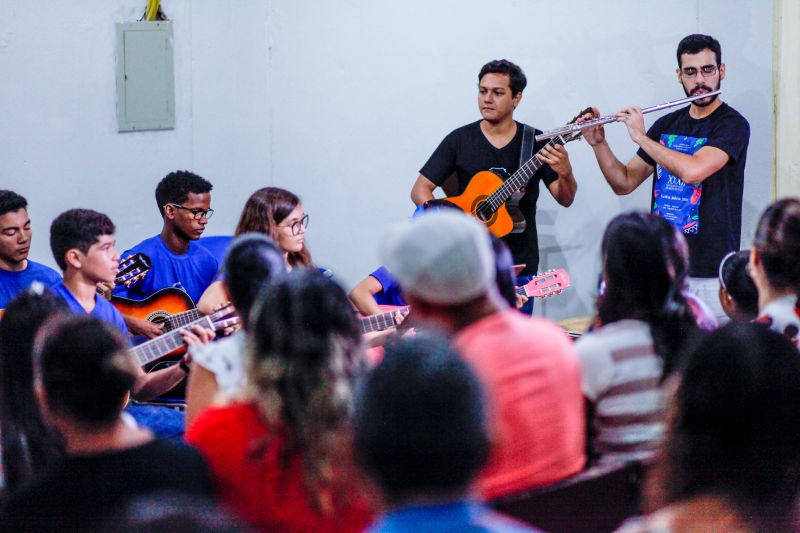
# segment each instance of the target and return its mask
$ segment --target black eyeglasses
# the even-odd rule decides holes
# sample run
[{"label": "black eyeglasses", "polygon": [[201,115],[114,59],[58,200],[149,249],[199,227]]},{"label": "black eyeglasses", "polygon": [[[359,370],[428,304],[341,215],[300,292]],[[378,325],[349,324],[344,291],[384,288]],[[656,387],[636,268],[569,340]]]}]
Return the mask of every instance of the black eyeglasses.
[{"label": "black eyeglasses", "polygon": [[[718,70],[717,65],[710,64],[700,67],[699,71],[705,76],[713,76]],[[692,67],[687,67],[681,70],[683,76],[687,78],[695,78],[698,73],[698,68]]]},{"label": "black eyeglasses", "polygon": [[203,218],[209,219],[213,216],[214,210],[210,208],[206,210],[199,208],[187,208],[177,204],[171,203],[167,204],[179,209],[182,209],[190,212],[195,220],[199,220]]},{"label": "black eyeglasses", "polygon": [[302,227],[303,229],[307,228],[309,220],[309,215],[305,214],[302,218],[298,220],[291,224],[279,224],[278,227],[290,227],[293,237],[299,234]]}]

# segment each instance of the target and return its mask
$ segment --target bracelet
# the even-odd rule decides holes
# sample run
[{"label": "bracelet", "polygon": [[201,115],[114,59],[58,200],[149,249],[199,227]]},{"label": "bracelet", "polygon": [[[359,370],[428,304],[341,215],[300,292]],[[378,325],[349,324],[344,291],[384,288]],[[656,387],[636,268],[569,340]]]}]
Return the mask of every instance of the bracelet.
[{"label": "bracelet", "polygon": [[190,372],[190,368],[186,363],[184,359],[181,359],[179,363],[179,367],[187,374]]}]

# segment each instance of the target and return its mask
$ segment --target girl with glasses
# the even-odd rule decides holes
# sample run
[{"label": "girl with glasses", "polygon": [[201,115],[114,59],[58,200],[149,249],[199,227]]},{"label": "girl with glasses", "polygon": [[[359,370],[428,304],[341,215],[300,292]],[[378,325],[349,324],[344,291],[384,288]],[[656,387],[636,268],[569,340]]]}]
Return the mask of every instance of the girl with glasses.
[{"label": "girl with glasses", "polygon": [[[275,187],[265,187],[254,192],[246,202],[233,236],[251,232],[263,233],[273,240],[283,255],[287,271],[295,268],[314,267],[313,261],[305,243],[305,236],[310,216],[305,214],[299,197],[288,190]],[[222,303],[230,301],[230,297],[225,286],[224,274],[214,281],[203,294],[198,304],[198,308],[202,314],[209,314]]]}]

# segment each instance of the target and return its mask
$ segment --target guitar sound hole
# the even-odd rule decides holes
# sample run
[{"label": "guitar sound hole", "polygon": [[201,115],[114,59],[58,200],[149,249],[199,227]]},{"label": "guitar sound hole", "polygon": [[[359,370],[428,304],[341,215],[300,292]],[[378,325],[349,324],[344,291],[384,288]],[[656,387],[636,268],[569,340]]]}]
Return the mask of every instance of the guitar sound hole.
[{"label": "guitar sound hole", "polygon": [[477,218],[485,223],[489,223],[493,217],[494,214],[489,205],[484,202],[481,202],[474,211]]}]

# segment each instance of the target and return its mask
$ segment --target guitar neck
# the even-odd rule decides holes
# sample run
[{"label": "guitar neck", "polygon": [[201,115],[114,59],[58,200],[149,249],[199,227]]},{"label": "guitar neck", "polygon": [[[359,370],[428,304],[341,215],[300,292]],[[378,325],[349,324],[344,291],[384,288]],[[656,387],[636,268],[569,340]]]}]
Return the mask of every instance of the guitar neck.
[{"label": "guitar neck", "polygon": [[168,317],[166,318],[165,331],[171,331],[179,329],[191,324],[196,321],[203,318],[198,309],[194,308]]},{"label": "guitar neck", "polygon": [[399,312],[404,315],[408,313],[411,307],[406,307],[387,312],[368,316],[360,318],[360,326],[361,334],[382,331],[396,326],[395,314]]},{"label": "guitar neck", "polygon": [[[507,201],[515,193],[526,186],[535,174],[544,164],[537,156],[544,151],[544,146],[540,151],[527,161],[510,177],[487,198],[485,202],[498,207]],[[566,142],[562,136],[556,136],[549,141],[546,146],[554,147],[558,145],[562,145]]]},{"label": "guitar neck", "polygon": [[[181,347],[185,344],[184,339],[180,332],[180,329],[176,329],[134,347],[130,350],[138,360],[140,366],[144,366],[164,356]],[[203,317],[193,322],[189,322],[183,326],[198,325],[210,329],[214,329],[214,324],[210,317]]]}]

